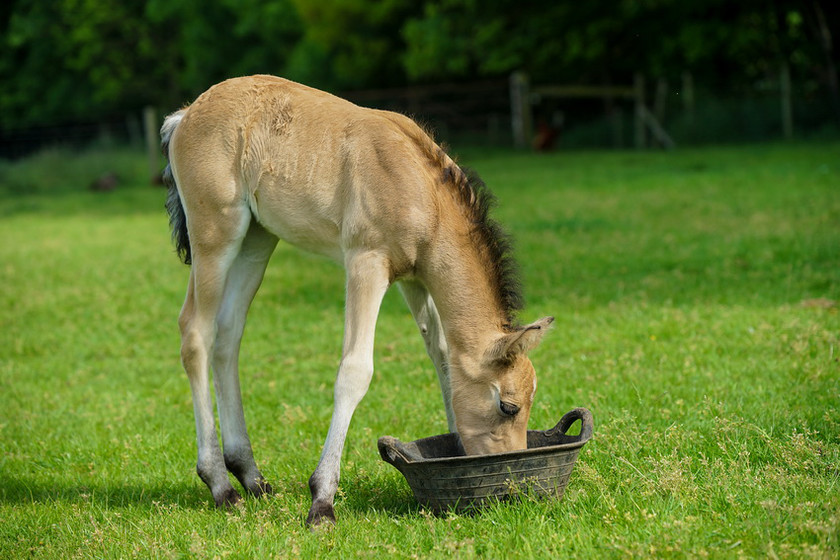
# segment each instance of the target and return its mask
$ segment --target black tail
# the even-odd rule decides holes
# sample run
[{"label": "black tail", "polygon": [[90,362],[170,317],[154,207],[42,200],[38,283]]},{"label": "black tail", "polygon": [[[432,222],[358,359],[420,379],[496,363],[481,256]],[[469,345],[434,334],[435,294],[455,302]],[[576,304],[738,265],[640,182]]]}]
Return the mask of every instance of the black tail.
[{"label": "black tail", "polygon": [[187,265],[191,264],[191,252],[190,243],[185,214],[176,185],[169,166],[167,165],[163,177],[164,181],[168,186],[168,192],[166,202],[166,207],[172,232],[172,239],[175,244],[177,253],[182,261]]},{"label": "black tail", "polygon": [[[171,164],[167,164],[162,176],[164,183],[169,187],[165,205],[169,218],[173,241],[180,259],[187,265],[191,264],[191,251],[189,235],[187,227],[186,215],[183,206],[171,168]],[[183,116],[184,111],[182,110],[167,116],[161,129],[161,146],[164,156],[169,160],[169,145],[172,134]]]}]

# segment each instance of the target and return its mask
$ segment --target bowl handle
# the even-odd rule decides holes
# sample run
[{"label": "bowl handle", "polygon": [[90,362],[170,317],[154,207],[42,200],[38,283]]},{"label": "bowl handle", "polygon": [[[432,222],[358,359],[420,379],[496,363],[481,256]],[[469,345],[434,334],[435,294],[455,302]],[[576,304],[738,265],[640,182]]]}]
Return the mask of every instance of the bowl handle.
[{"label": "bowl handle", "polygon": [[580,441],[587,441],[592,437],[594,429],[594,425],[592,413],[586,408],[579,407],[572,410],[564,415],[555,427],[550,432],[560,431],[564,435],[575,421],[581,420],[581,430],[579,436]]},{"label": "bowl handle", "polygon": [[384,436],[379,438],[378,443],[378,449],[383,460],[395,466],[404,465],[411,462],[410,455],[405,448],[405,444],[396,438],[389,436]]}]

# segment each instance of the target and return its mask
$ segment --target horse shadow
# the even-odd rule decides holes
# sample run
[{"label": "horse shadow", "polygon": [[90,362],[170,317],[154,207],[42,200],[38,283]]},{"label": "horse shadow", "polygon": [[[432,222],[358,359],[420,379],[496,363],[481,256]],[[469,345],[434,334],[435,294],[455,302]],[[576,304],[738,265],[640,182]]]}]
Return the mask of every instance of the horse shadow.
[{"label": "horse shadow", "polygon": [[0,503],[18,505],[38,503],[85,504],[95,503],[108,507],[117,508],[151,504],[161,507],[176,507],[190,509],[205,509],[208,502],[198,486],[187,482],[160,482],[148,484],[140,482],[127,484],[104,480],[94,480],[77,484],[39,477],[13,477],[0,473]]},{"label": "horse shadow", "polygon": [[[93,480],[82,483],[70,483],[42,476],[11,476],[0,472],[0,504],[19,506],[38,504],[55,504],[88,506],[94,504],[101,508],[118,510],[122,508],[149,507],[163,511],[175,509],[198,511],[211,511],[215,509],[212,499],[202,483],[185,480],[123,483],[111,480]],[[336,503],[342,509],[364,515],[373,512],[387,512],[389,516],[402,517],[417,515],[421,508],[404,481],[395,477],[372,477],[363,475],[355,478],[352,483],[343,485]],[[305,517],[309,499],[309,492],[304,482],[291,480],[285,481],[271,481],[277,495],[297,495],[294,500],[302,505],[307,504],[301,511],[301,523]],[[245,495],[246,505],[255,499]]]}]

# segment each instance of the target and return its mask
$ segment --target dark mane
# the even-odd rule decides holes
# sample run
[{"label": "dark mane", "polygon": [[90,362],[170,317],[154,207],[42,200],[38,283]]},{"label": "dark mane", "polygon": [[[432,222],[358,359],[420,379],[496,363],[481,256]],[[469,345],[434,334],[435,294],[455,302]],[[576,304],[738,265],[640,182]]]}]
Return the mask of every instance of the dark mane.
[{"label": "dark mane", "polygon": [[498,300],[506,314],[507,327],[512,329],[517,326],[516,313],[524,307],[524,302],[518,265],[513,255],[513,248],[511,238],[497,222],[491,218],[490,212],[496,203],[496,198],[477,174],[469,168],[461,167],[449,159],[449,164],[444,167],[442,173],[443,183],[455,188],[473,226],[473,237],[477,244],[485,250],[488,270],[491,276]]},{"label": "dark mane", "polygon": [[432,132],[405,115],[386,111],[379,111],[380,115],[392,122],[409,137],[434,166],[440,170],[441,183],[455,192],[473,226],[472,237],[481,252],[499,303],[505,314],[505,328],[512,329],[518,328],[517,313],[524,305],[518,264],[513,256],[511,238],[496,221],[490,217],[490,211],[495,206],[496,198],[473,170],[460,166],[447,155],[444,149],[436,144]]}]

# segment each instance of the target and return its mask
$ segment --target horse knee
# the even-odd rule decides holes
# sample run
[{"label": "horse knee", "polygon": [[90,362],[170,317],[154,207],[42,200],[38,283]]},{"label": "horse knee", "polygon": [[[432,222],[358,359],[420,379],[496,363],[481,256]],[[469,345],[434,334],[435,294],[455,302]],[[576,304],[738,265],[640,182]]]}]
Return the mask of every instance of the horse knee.
[{"label": "horse knee", "polygon": [[207,356],[207,345],[201,333],[194,329],[188,329],[182,332],[181,353],[181,358],[182,364],[187,373],[197,371],[206,362]]},{"label": "horse knee", "polygon": [[340,401],[354,407],[358,404],[367,392],[373,373],[373,362],[365,360],[357,360],[345,358],[341,363],[335,386],[335,397],[337,402]]}]

